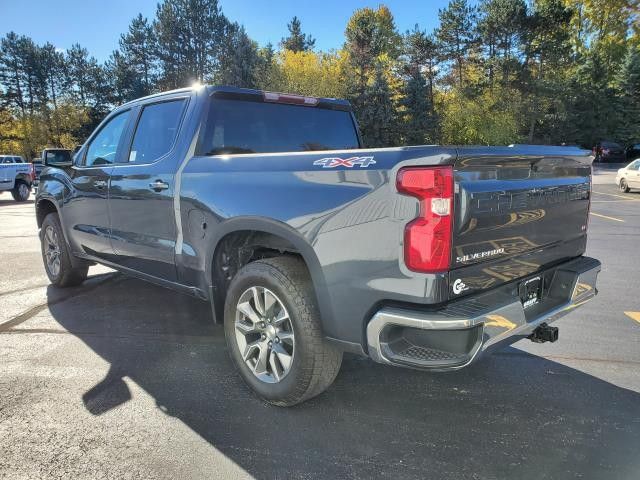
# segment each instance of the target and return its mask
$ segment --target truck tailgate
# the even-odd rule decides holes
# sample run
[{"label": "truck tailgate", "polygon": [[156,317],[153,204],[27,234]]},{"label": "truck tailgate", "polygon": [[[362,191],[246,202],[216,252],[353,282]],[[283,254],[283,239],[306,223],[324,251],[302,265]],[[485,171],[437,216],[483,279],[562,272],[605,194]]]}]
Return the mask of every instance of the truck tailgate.
[{"label": "truck tailgate", "polygon": [[450,297],[457,297],[497,286],[510,281],[530,276],[547,267],[583,254],[586,247],[586,236],[590,200],[591,158],[588,152],[569,148],[549,149],[542,154],[536,152],[545,151],[545,147],[532,147],[532,155],[510,156],[507,148],[485,154],[481,149],[462,149],[454,166],[455,186],[455,217],[453,229],[450,280]]}]

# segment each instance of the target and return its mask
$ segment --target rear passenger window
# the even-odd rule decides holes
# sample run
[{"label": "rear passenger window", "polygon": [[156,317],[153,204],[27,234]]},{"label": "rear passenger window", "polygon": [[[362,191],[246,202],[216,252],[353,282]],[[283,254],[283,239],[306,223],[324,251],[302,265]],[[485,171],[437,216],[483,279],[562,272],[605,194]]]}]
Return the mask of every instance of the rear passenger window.
[{"label": "rear passenger window", "polygon": [[138,123],[128,158],[129,162],[142,163],[150,163],[169,153],[175,141],[186,101],[185,99],[181,99],[148,105],[144,107]]}]

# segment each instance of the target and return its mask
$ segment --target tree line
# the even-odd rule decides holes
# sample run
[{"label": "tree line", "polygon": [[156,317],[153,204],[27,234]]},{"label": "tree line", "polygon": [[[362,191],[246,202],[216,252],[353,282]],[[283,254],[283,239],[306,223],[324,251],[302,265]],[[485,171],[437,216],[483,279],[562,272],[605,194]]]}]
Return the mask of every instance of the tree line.
[{"label": "tree line", "polygon": [[18,153],[30,157],[46,146],[71,147],[83,141],[109,110],[119,104],[148,94],[200,82],[349,99],[353,104],[366,146],[372,147],[430,143],[502,145],[516,143],[574,144],[590,147],[599,140],[640,141],[640,0],[481,0],[476,3],[454,0],[438,12],[439,26],[429,33],[416,24],[410,31],[400,32],[387,6],[357,9],[346,24],[342,48],[325,52],[316,50],[314,37],[304,32],[299,18],[293,17],[279,45],[260,45],[250,38],[242,25],[227,18],[216,0],[163,0],[158,4],[153,20],[138,14],[120,37],[118,47],[103,64],[78,44],[63,52],[50,43],[38,45],[29,37],[10,32],[0,40],[0,153]]}]

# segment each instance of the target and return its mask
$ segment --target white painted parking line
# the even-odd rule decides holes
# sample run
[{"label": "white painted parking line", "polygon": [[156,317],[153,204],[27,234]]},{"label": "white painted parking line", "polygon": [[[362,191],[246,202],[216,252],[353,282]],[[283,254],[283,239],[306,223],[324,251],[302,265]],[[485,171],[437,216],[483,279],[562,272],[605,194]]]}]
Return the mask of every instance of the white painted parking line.
[{"label": "white painted parking line", "polygon": [[593,190],[592,194],[593,193],[601,195],[613,196],[614,197],[622,198],[628,201],[640,201],[640,199],[633,198],[629,198],[629,197],[617,194],[606,193],[604,192],[600,192]]},{"label": "white painted parking line", "polygon": [[592,212],[589,213],[594,216],[610,220],[624,223],[624,220],[613,217],[608,216],[599,214]]}]

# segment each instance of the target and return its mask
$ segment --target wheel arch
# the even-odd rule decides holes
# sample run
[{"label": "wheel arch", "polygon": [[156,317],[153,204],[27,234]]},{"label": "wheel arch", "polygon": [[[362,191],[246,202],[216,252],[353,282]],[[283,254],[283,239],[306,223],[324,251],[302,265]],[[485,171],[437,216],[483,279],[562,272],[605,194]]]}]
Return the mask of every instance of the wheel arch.
[{"label": "wheel arch", "polygon": [[44,220],[46,216],[50,213],[56,213],[60,216],[58,207],[56,202],[52,199],[47,197],[38,199],[36,205],[36,219],[38,228],[41,228]]},{"label": "wheel arch", "polygon": [[64,239],[70,254],[70,260],[74,268],[77,268],[93,264],[75,256],[72,251],[67,232],[65,228],[59,205],[55,198],[47,196],[36,198],[36,220],[38,229],[41,229],[44,219],[51,213],[56,213],[59,219]]},{"label": "wheel arch", "polygon": [[[251,261],[261,258],[278,255],[296,255],[300,257],[309,271],[321,316],[322,324],[332,314],[331,305],[320,262],[312,246],[303,235],[290,226],[282,222],[261,217],[242,217],[228,220],[219,225],[216,229],[216,235],[211,241],[206,263],[208,270],[206,274],[210,284],[209,292],[213,305],[217,321],[221,322],[223,318],[224,298],[228,284],[238,270]],[[220,278],[220,269],[229,267],[219,262],[226,248],[238,248],[238,241],[245,251],[238,252],[237,270],[227,272],[227,283]]]},{"label": "wheel arch", "polygon": [[14,189],[15,187],[19,181],[25,182],[28,186],[32,186],[32,182],[30,174],[24,173],[20,173],[16,175],[14,182]]}]

